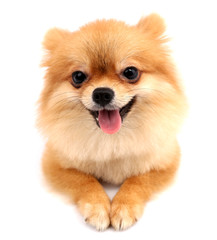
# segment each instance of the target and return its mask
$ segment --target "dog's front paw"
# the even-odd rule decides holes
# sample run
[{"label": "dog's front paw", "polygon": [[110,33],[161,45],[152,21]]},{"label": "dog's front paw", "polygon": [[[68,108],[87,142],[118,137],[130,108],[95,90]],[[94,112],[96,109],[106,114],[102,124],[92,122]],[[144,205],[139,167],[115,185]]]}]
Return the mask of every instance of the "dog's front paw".
[{"label": "dog's front paw", "polygon": [[125,200],[126,201],[121,201],[117,199],[118,200],[113,201],[111,207],[111,211],[110,215],[111,223],[115,230],[124,230],[128,228],[134,224],[142,215],[144,207],[144,204],[134,203],[129,203]]},{"label": "dog's front paw", "polygon": [[98,231],[102,231],[106,229],[107,229],[110,224],[110,219],[109,215],[110,209],[110,201],[108,200],[103,201],[105,202],[96,203],[92,202],[88,202],[80,201],[78,205],[79,209],[81,213],[84,217],[85,221],[89,224],[95,227]]}]

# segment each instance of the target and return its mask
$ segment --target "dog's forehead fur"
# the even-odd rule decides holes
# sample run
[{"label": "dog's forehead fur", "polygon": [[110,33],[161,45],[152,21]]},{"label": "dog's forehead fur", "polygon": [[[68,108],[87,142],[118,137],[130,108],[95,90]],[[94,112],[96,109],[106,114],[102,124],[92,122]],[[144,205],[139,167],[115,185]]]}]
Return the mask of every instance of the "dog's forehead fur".
[{"label": "dog's forehead fur", "polygon": [[[114,65],[117,61],[121,61],[127,57],[136,53],[139,49],[139,44],[135,47],[135,41],[132,41],[132,39],[139,38],[139,33],[135,31],[135,28],[126,25],[125,23],[113,21],[114,20],[101,20],[87,25],[80,29],[77,33],[78,42],[77,39],[75,44],[78,44],[80,49],[86,57],[86,61],[89,61],[91,66],[90,66],[94,71],[98,70],[99,72],[104,73],[111,69],[115,69]],[[73,42],[75,39],[72,39]]]}]

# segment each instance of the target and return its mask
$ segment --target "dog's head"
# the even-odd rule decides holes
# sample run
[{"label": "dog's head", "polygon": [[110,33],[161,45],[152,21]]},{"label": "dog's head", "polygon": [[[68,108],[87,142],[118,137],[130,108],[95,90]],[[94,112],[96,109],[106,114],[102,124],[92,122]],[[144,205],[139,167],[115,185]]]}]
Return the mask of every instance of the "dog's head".
[{"label": "dog's head", "polygon": [[78,138],[85,135],[86,139],[94,134],[106,137],[121,136],[125,138],[127,133],[144,136],[144,132],[156,131],[156,135],[165,131],[167,135],[177,131],[183,111],[183,94],[178,82],[165,45],[167,40],[164,35],[165,28],[164,23],[158,15],[153,14],[140,20],[136,26],[129,26],[124,23],[113,20],[108,20],[97,21],[84,26],[79,31],[73,32],[57,29],[51,29],[45,37],[44,44],[47,53],[43,61],[43,66],[47,67],[45,79],[45,85],[40,100],[40,107],[39,124],[48,136],[53,138],[55,134],[60,137],[62,135]]}]

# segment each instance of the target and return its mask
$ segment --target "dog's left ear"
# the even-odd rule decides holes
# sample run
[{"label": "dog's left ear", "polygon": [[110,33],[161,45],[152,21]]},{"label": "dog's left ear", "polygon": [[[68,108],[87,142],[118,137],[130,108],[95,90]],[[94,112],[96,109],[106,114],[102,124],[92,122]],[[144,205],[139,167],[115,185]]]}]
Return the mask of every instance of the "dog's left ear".
[{"label": "dog's left ear", "polygon": [[157,39],[161,38],[164,33],[166,29],[165,23],[163,19],[157,14],[152,14],[148,16],[141,19],[136,26],[138,28],[145,33],[150,34],[152,38]]}]

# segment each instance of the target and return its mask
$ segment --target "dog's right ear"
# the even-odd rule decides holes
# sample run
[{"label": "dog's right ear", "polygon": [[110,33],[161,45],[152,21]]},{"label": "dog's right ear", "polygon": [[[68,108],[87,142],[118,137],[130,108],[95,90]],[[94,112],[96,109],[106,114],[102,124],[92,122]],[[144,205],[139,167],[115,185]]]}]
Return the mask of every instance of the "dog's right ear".
[{"label": "dog's right ear", "polygon": [[63,40],[67,38],[67,37],[70,33],[68,31],[56,28],[51,28],[46,34],[44,38],[43,45],[44,49],[48,50],[51,53],[57,49],[61,44]]},{"label": "dog's right ear", "polygon": [[41,67],[47,67],[51,66],[53,62],[54,56],[61,48],[64,44],[63,43],[71,34],[69,31],[56,28],[52,28],[46,33],[43,41],[42,44],[45,51],[41,64]]},{"label": "dog's right ear", "polygon": [[165,31],[165,29],[166,29],[164,20],[157,14],[153,13],[146,17],[141,19],[137,25],[138,28],[143,32],[149,34],[152,38],[157,39],[161,38]]}]

